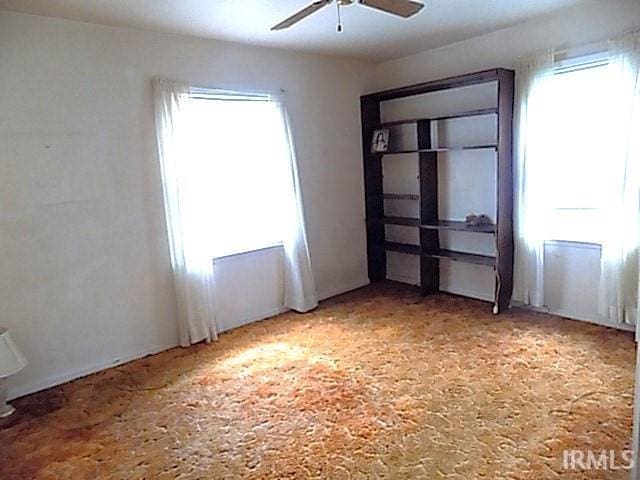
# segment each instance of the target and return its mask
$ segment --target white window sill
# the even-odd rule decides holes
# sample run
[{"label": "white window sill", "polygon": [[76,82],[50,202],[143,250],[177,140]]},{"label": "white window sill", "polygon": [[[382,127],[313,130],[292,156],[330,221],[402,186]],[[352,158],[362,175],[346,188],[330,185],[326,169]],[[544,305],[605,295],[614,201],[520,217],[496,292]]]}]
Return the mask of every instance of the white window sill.
[{"label": "white window sill", "polygon": [[601,242],[591,241],[562,240],[562,239],[552,239],[543,241],[545,245],[550,245],[564,247],[568,247],[590,249],[601,249]]},{"label": "white window sill", "polygon": [[270,245],[249,250],[245,250],[241,251],[213,257],[213,261],[223,260],[240,256],[249,254],[253,254],[276,248],[280,248],[284,245],[281,242],[276,244]]}]

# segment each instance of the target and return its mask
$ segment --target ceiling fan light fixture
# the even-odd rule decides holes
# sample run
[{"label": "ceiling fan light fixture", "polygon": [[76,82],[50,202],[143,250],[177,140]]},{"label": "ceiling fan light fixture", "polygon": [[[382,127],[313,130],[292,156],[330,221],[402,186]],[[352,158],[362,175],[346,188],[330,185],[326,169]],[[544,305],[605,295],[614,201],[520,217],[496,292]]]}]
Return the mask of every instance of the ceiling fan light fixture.
[{"label": "ceiling fan light fixture", "polygon": [[[404,18],[410,18],[422,10],[424,4],[411,0],[357,0],[358,4],[380,11]],[[338,32],[342,32],[342,27],[340,17],[340,8],[354,4],[356,0],[316,0],[308,6],[297,12],[283,21],[271,28],[272,31],[282,30],[290,27],[335,1],[338,13]]]}]

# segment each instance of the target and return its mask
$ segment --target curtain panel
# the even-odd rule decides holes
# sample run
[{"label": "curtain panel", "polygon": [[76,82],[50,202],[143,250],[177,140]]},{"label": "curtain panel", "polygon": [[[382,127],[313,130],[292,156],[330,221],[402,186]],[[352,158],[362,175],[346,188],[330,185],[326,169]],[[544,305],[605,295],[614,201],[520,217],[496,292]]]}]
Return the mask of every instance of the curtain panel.
[{"label": "curtain panel", "polygon": [[515,129],[514,202],[514,238],[515,242],[514,277],[514,299],[529,305],[540,307],[544,305],[544,227],[546,209],[544,190],[544,178],[547,174],[538,160],[544,153],[544,127],[548,113],[545,90],[554,68],[554,50],[546,50],[519,60],[516,71],[516,97],[514,125]]},{"label": "curtain panel", "polygon": [[613,138],[609,140],[610,149],[606,164],[613,183],[605,210],[604,239],[602,243],[601,270],[599,289],[599,314],[613,322],[632,324],[637,324],[638,309],[639,257],[638,252],[640,240],[640,30],[609,42],[610,99],[612,107],[611,117],[600,121],[614,122]]},{"label": "curtain panel", "polygon": [[291,128],[291,124],[283,95],[272,95],[271,100],[276,106],[280,119],[282,142],[286,148],[285,157],[287,164],[287,202],[285,214],[285,230],[283,236],[284,258],[284,306],[299,312],[307,312],[318,306],[318,299],[312,271],[307,237],[299,168]]},{"label": "curtain panel", "polygon": [[185,346],[205,340],[209,342],[217,338],[214,302],[213,264],[209,249],[212,239],[207,237],[199,226],[208,221],[207,198],[207,186],[205,182],[189,182],[189,189],[185,188],[186,180],[193,177],[186,137],[187,123],[184,116],[185,105],[189,100],[190,86],[162,79],[154,79],[153,84],[158,153],[161,170],[165,215],[170,255],[178,309],[178,322],[180,345]]}]

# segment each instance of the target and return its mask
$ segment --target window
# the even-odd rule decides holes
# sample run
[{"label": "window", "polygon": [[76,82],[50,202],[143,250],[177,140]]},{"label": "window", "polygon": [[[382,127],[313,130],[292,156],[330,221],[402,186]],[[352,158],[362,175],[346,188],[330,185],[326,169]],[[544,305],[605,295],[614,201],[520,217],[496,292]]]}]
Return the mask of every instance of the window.
[{"label": "window", "polygon": [[209,205],[211,222],[208,226],[199,225],[200,229],[211,229],[206,236],[212,240],[211,251],[213,257],[220,257],[281,244],[283,239],[283,226],[281,217],[287,192],[288,150],[283,132],[282,118],[275,103],[270,101],[268,96],[261,96],[196,91],[191,94],[186,106],[186,139],[190,167],[188,177],[183,182],[186,191],[207,196],[198,200]]},{"label": "window", "polygon": [[535,160],[542,162],[543,181],[547,216],[545,238],[551,240],[561,240],[600,243],[602,230],[602,212],[608,193],[606,186],[612,183],[607,180],[607,156],[611,146],[611,120],[609,93],[611,88],[607,60],[601,56],[583,58],[560,64],[544,87],[545,91],[541,101],[545,102],[546,122],[539,138],[544,149]]}]

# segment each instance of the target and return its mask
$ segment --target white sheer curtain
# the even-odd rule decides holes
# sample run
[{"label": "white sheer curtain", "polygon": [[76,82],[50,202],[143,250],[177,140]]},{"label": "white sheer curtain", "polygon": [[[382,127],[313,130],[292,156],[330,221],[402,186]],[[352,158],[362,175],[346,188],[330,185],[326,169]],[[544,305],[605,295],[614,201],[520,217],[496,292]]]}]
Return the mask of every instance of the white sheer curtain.
[{"label": "white sheer curtain", "polygon": [[287,193],[285,202],[283,242],[284,252],[284,306],[299,312],[306,312],[318,306],[318,300],[310,260],[299,172],[289,117],[283,96],[272,95],[271,99],[278,111],[280,119],[283,150],[282,154],[287,163]]},{"label": "white sheer curtain", "polygon": [[[213,296],[213,267],[210,249],[212,242],[211,231],[200,227],[209,222],[207,206],[210,187],[202,176],[194,175],[198,168],[194,163],[203,161],[201,157],[189,154],[186,127],[187,123],[184,116],[185,104],[189,99],[190,86],[155,78],[153,84],[158,150],[161,169],[166,222],[178,309],[179,333],[181,346],[186,346],[203,340],[210,341],[217,337]],[[188,181],[189,189],[183,188]]]},{"label": "white sheer curtain", "polygon": [[611,78],[611,99],[612,109],[611,118],[595,120],[614,123],[608,158],[603,161],[611,182],[605,214],[608,223],[603,226],[604,239],[602,245],[601,270],[599,294],[599,313],[613,322],[636,324],[638,311],[638,251],[640,239],[640,30],[609,42],[609,66]]},{"label": "white sheer curtain", "polygon": [[541,307],[544,303],[544,231],[545,213],[549,209],[545,203],[544,180],[548,174],[541,161],[545,154],[545,125],[548,118],[549,103],[545,100],[548,81],[553,74],[554,62],[554,50],[547,50],[520,60],[517,67],[516,77],[515,124],[515,163],[514,167],[515,183],[515,226],[514,230],[515,242],[515,261],[514,300],[530,305]]}]

